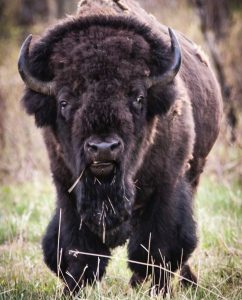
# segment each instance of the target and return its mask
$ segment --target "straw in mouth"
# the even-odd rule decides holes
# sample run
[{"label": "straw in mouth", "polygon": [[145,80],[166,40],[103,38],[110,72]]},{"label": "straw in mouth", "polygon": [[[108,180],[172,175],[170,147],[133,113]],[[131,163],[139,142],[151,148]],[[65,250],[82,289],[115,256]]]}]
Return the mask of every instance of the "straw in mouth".
[{"label": "straw in mouth", "polygon": [[71,193],[81,179],[84,173],[85,169],[83,169],[80,175],[76,180],[72,186],[68,189],[68,192]]}]

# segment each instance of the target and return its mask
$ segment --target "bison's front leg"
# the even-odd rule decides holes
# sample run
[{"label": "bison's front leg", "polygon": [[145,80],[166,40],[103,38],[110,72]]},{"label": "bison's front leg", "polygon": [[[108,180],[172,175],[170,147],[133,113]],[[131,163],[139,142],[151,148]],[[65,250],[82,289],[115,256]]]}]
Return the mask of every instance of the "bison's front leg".
[{"label": "bison's front leg", "polygon": [[169,198],[164,188],[153,193],[152,199],[149,199],[148,204],[133,218],[134,224],[132,235],[130,239],[128,249],[129,255],[129,259],[138,263],[130,262],[129,266],[134,273],[131,279],[131,285],[134,286],[138,283],[152,276],[152,287],[151,291],[157,293],[161,291],[165,294],[169,291],[171,277],[173,272],[184,265],[195,248],[196,244],[195,223],[192,214],[192,196],[187,182],[180,182],[170,195]]},{"label": "bison's front leg", "polygon": [[43,249],[45,261],[49,268],[62,278],[66,285],[65,292],[72,293],[77,293],[81,287],[83,287],[87,284],[91,284],[95,281],[101,279],[105,271],[109,259],[96,256],[90,256],[85,254],[89,253],[94,254],[110,255],[110,251],[101,241],[98,237],[91,232],[89,230],[83,223],[81,227],[77,216],[73,210],[72,212],[64,210],[62,210],[60,215],[56,214],[49,225],[45,236],[43,240]]},{"label": "bison's front leg", "polygon": [[[76,248],[75,251],[70,250],[65,254],[68,258],[67,268],[64,276],[64,280],[66,284],[65,293],[77,293],[80,289],[84,287],[88,284],[92,284],[101,279],[104,273],[109,259],[96,256],[92,256],[84,255],[77,252],[86,252],[94,254],[98,252],[98,254],[106,255],[110,255],[110,253],[106,247],[99,245],[95,239],[91,240],[89,235],[88,240],[86,236],[83,239],[83,243],[82,247]],[[95,244],[98,247],[95,251],[93,247]],[[88,245],[85,243],[90,243],[90,248],[85,246]]]}]

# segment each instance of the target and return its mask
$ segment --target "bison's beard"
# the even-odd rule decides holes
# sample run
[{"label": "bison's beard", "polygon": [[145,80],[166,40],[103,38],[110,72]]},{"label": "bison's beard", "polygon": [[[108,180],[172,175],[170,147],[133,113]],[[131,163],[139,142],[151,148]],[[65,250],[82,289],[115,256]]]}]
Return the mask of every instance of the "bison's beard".
[{"label": "bison's beard", "polygon": [[134,191],[133,184],[127,180],[125,181],[120,171],[120,173],[115,174],[112,180],[106,182],[102,182],[88,175],[84,177],[76,190],[77,195],[77,205],[81,220],[91,231],[99,236],[105,244],[106,244],[111,248],[124,243],[128,237],[129,229],[129,221],[132,211],[132,205],[134,197]]}]

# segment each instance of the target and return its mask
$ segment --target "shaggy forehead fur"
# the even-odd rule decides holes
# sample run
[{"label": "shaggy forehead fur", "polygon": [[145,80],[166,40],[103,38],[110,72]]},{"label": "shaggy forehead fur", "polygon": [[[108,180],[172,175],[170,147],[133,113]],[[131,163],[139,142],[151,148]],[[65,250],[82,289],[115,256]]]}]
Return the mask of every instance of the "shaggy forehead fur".
[{"label": "shaggy forehead fur", "polygon": [[66,80],[69,82],[79,79],[80,83],[84,79],[90,81],[97,80],[104,75],[106,79],[115,78],[128,81],[133,78],[141,77],[160,74],[161,70],[166,70],[170,63],[170,45],[168,45],[153,33],[149,27],[129,17],[97,16],[84,17],[70,19],[56,26],[35,44],[30,55],[30,68],[33,75],[40,79],[48,80],[57,79]]},{"label": "shaggy forehead fur", "polygon": [[[127,82],[135,78],[141,78],[149,75],[150,71],[146,63],[150,55],[150,46],[142,37],[137,35],[133,32],[126,31],[121,29],[117,30],[109,27],[105,28],[98,26],[93,26],[83,31],[71,33],[65,37],[54,47],[51,61],[56,74],[57,80],[63,80],[63,78],[76,85],[78,80],[81,82],[84,80],[90,82],[104,78],[108,80],[116,79]],[[66,73],[68,76],[64,77]]]}]

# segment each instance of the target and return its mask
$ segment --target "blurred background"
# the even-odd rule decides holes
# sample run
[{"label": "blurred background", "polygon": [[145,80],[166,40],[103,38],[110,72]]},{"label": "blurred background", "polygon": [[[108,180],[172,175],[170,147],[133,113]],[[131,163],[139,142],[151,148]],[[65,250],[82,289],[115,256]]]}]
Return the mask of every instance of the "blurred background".
[{"label": "blurred background", "polygon": [[[68,14],[75,14],[78,0],[0,0],[0,299],[46,299],[56,291],[56,280],[43,264],[40,241],[44,231],[50,219],[54,205],[55,194],[51,179],[47,155],[41,135],[41,130],[36,128],[33,117],[27,116],[20,103],[24,87],[17,70],[18,53],[24,39],[30,32],[38,36]],[[224,102],[224,117],[219,138],[209,157],[195,203],[200,243],[194,255],[193,265],[202,278],[203,285],[229,300],[237,300],[242,299],[241,287],[242,283],[242,165],[242,0],[138,0],[141,6],[154,15],[162,23],[184,33],[189,38],[198,44],[207,54],[220,83]],[[104,294],[109,294],[109,287],[114,285],[120,290],[113,290],[110,299],[128,299],[132,292],[127,289],[127,279],[130,275],[125,264],[112,264],[108,272],[111,279],[104,284]],[[219,299],[219,297],[210,298],[202,289],[189,297],[177,289],[177,299]],[[121,250],[117,255],[125,257],[125,250]],[[118,280],[115,269],[120,271]],[[141,299],[138,295],[135,299]]]},{"label": "blurred background", "polygon": [[[242,97],[242,0],[155,0],[139,0],[140,4],[148,11],[155,15],[162,23],[182,32],[202,47],[209,56],[221,85],[224,101],[225,114],[220,140],[216,149],[215,159],[210,158],[209,168],[222,180],[234,180],[242,182],[242,172],[241,139],[242,127],[241,123]],[[0,0],[0,129],[0,182],[23,181],[48,172],[48,163],[45,150],[41,137],[41,132],[35,128],[33,118],[26,116],[20,104],[23,86],[17,71],[17,59],[20,46],[24,38],[29,33],[39,35],[48,27],[67,14],[75,13],[78,0]]]}]

